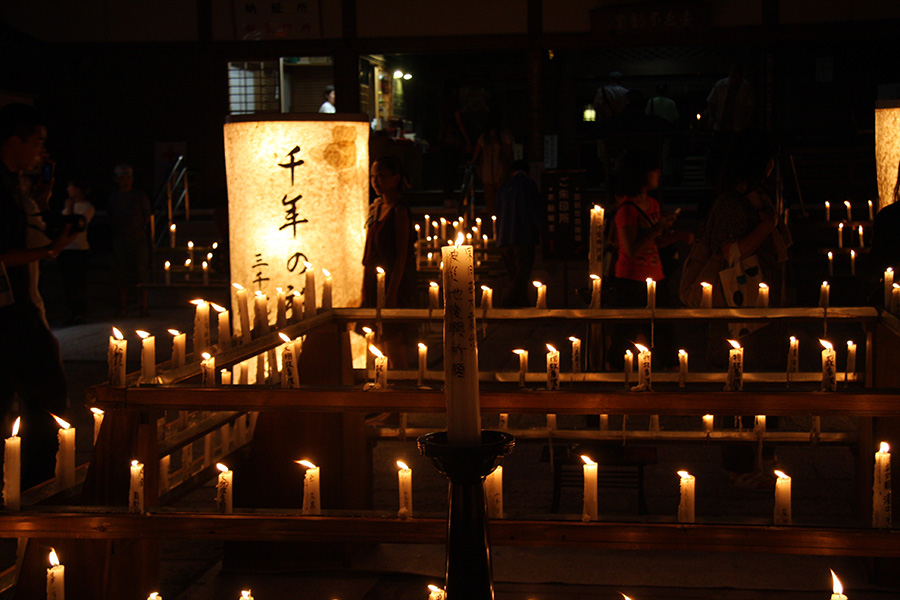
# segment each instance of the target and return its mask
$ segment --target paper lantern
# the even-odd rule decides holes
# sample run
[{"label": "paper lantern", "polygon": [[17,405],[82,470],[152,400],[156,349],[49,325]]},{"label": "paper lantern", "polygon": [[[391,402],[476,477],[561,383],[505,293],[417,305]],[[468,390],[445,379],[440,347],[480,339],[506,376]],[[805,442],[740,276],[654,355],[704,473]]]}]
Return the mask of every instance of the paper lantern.
[{"label": "paper lantern", "polygon": [[305,262],[312,264],[314,269],[325,267],[333,274],[333,306],[359,306],[363,276],[364,226],[368,208],[368,121],[348,115],[324,116],[286,115],[284,119],[260,120],[234,118],[224,126],[225,158],[228,190],[231,280],[251,290],[274,296],[278,286],[290,291],[305,289]]},{"label": "paper lantern", "polygon": [[879,210],[894,202],[894,189],[896,185],[898,176],[898,164],[900,164],[900,102],[896,101],[877,102],[875,113],[875,142],[876,164],[879,196],[878,205]]}]

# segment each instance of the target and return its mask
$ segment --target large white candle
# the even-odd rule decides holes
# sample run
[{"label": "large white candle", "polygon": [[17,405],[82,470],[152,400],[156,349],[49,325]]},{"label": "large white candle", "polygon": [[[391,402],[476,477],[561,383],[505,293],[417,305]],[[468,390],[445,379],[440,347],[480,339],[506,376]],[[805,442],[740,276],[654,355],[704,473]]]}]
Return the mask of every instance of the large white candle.
[{"label": "large white candle", "polygon": [[194,329],[193,334],[193,351],[195,357],[210,348],[210,306],[208,302],[202,299],[195,299],[191,303],[195,305]]},{"label": "large white candle", "polygon": [[821,354],[822,362],[822,389],[825,391],[836,391],[836,353],[831,343],[820,339],[820,342],[824,349]]},{"label": "large white candle", "polygon": [[590,308],[593,309],[600,309],[602,305],[602,279],[599,275],[591,274],[590,277],[592,284],[592,290]]},{"label": "large white candle", "polygon": [[572,346],[572,374],[581,373],[581,340],[574,336],[570,336],[569,340]]},{"label": "large white candle", "polygon": [[775,484],[775,497],[774,520],[774,525],[791,525],[792,517],[791,507],[792,503],[792,481],[790,477],[780,470],[776,470],[775,473],[777,477]]},{"label": "large white candle", "polygon": [[892,528],[891,473],[891,463],[890,448],[887,443],[881,441],[879,450],[875,455],[874,479],[873,484],[873,516],[872,526],[876,528]]},{"label": "large white candle", "polygon": [[696,481],[694,476],[690,475],[687,471],[682,470],[677,472],[680,478],[680,501],[678,509],[678,523],[695,523],[695,485]]},{"label": "large white candle", "polygon": [[444,330],[445,391],[448,413],[448,439],[452,445],[473,446],[480,444],[481,432],[476,329],[475,321],[474,266],[474,252],[472,246],[458,244],[462,241],[458,237],[456,245],[442,248],[444,301],[445,311]]},{"label": "large white candle", "polygon": [[712,308],[712,294],[713,288],[712,284],[705,282],[701,282],[701,308]]},{"label": "large white candle", "polygon": [[201,373],[201,387],[215,387],[216,383],[216,376],[215,357],[207,352],[203,352],[201,355],[202,358],[200,363]]},{"label": "large white candle", "polygon": [[279,336],[285,344],[282,353],[281,388],[299,388],[299,380],[297,364],[297,357],[295,351],[295,347],[290,337],[279,331]]},{"label": "large white candle", "polygon": [[541,309],[547,309],[547,301],[546,297],[547,293],[547,286],[539,281],[533,281],[533,284],[537,291],[536,308]]},{"label": "large white candle", "polygon": [[46,582],[46,588],[47,600],[65,600],[65,570],[64,565],[60,564],[57,554],[52,547],[49,556],[49,561],[51,566],[47,571]]},{"label": "large white candle", "polygon": [[769,308],[769,288],[767,284],[761,282],[758,285],[758,293],[756,307],[761,308]]},{"label": "large white candle", "polygon": [[893,268],[889,267],[884,272],[884,298],[883,305],[886,310],[891,306],[894,274]]},{"label": "large white candle", "polygon": [[647,309],[656,309],[656,293],[657,283],[651,278],[646,278],[647,294]]},{"label": "large white candle", "polygon": [[681,389],[685,387],[688,370],[688,355],[687,351],[683,349],[679,349],[678,353],[679,367],[678,384]]},{"label": "large white candle", "polygon": [[485,478],[484,487],[488,517],[501,519],[504,517],[503,510],[503,466],[498,466]]},{"label": "large white candle", "polygon": [[216,466],[219,472],[217,479],[216,490],[216,500],[218,511],[225,514],[233,514],[233,471],[223,464],[219,463]]},{"label": "large white candle", "polygon": [[584,454],[581,457],[584,463],[583,468],[583,478],[584,482],[583,493],[583,511],[582,520],[586,522],[598,520],[598,464]]},{"label": "large white candle", "polygon": [[852,222],[852,209],[851,204],[849,200],[845,200],[844,203],[846,209],[847,215],[847,220],[848,222]]},{"label": "large white candle", "polygon": [[634,369],[633,360],[633,354],[631,350],[626,350],[624,354],[624,381],[627,388],[630,383],[631,372],[632,373]]},{"label": "large white candle", "polygon": [[14,423],[11,437],[5,439],[5,447],[3,469],[3,506],[6,511],[20,511],[21,499],[20,491],[21,485],[21,439],[18,435],[21,420],[19,416]]},{"label": "large white candle", "polygon": [[244,287],[237,283],[232,284],[236,291],[236,295],[240,328],[241,342],[245,344],[251,342],[251,330],[247,291]]},{"label": "large white candle", "polygon": [[725,391],[741,391],[743,384],[743,360],[744,350],[736,340],[727,340],[733,346],[729,351],[729,358],[728,369],[726,379]]},{"label": "large white candle", "polygon": [[311,263],[303,261],[306,268],[305,281],[305,286],[303,291],[304,299],[304,318],[309,318],[315,316],[317,311],[317,300],[316,291],[315,272]]},{"label": "large white candle", "polygon": [[418,386],[424,386],[425,373],[427,364],[427,351],[428,349],[426,344],[419,342],[418,345]]},{"label": "large white candle", "polygon": [[276,287],[276,323],[275,325],[276,329],[283,329],[287,324],[287,297],[284,289],[280,287]]},{"label": "large white candle", "polygon": [[833,581],[833,593],[830,600],[848,600],[847,596],[843,594],[843,587],[840,581],[833,570],[831,570],[831,573]]},{"label": "large white candle", "polygon": [[125,386],[126,372],[127,341],[119,330],[113,326],[112,331],[113,335],[109,337],[108,358],[108,378],[110,386]]},{"label": "large white candle", "polygon": [[255,337],[261,337],[269,332],[268,306],[267,295],[257,289],[254,295],[254,327]]},{"label": "large white candle", "polygon": [[212,308],[217,312],[217,335],[218,351],[223,352],[229,350],[232,345],[232,337],[229,311],[222,306],[211,302]]},{"label": "large white candle", "polygon": [[439,302],[440,287],[438,283],[431,281],[433,282],[429,282],[429,310],[438,310],[440,305]]},{"label": "large white candle", "polygon": [[386,274],[383,268],[379,266],[380,267],[376,267],[377,290],[376,301],[376,309],[383,309],[385,306],[385,280]]},{"label": "large white candle", "polygon": [[547,390],[559,390],[560,374],[560,352],[548,343],[546,345],[548,351],[546,357],[547,381]]},{"label": "large white candle", "polygon": [[144,464],[132,459],[130,469],[129,499],[128,504],[130,512],[142,513],[144,509]]},{"label": "large white candle", "polygon": [[388,373],[388,357],[372,344],[369,348],[370,352],[375,356],[374,363],[374,389],[387,389]]},{"label": "large white candle", "polygon": [[824,308],[828,308],[830,301],[830,285],[827,281],[823,281],[820,286],[819,307]]},{"label": "large white candle", "polygon": [[855,378],[856,368],[857,346],[852,340],[847,340],[847,357],[845,375],[845,382]]},{"label": "large white candle", "polygon": [[320,494],[320,468],[308,460],[294,461],[307,468],[304,478],[303,502],[302,515],[318,515],[321,513]]},{"label": "large white candle", "polygon": [[169,329],[168,332],[173,336],[172,363],[172,367],[176,368],[184,366],[186,361],[186,334],[174,329]]},{"label": "large white candle", "polygon": [[75,429],[69,423],[53,414],[53,416],[60,427],[58,434],[58,451],[56,457],[56,464],[55,475],[59,490],[68,489],[75,485]]},{"label": "large white candle", "polygon": [[634,344],[639,351],[638,358],[638,387],[645,390],[651,390],[651,353],[650,349],[640,344]]},{"label": "large white candle", "polygon": [[412,469],[402,461],[397,461],[398,471],[398,481],[399,503],[398,517],[402,519],[410,518],[413,516],[412,491]]},{"label": "large white candle", "polygon": [[136,330],[137,335],[142,339],[141,368],[141,375],[140,380],[143,382],[152,382],[156,376],[156,364],[155,337],[146,331]]},{"label": "large white candle", "polygon": [[523,349],[516,349],[512,351],[519,356],[519,387],[525,387],[526,383],[526,376],[528,368],[528,351]]},{"label": "large white candle", "polygon": [[333,306],[333,275],[326,269],[322,267],[322,272],[324,277],[322,297],[322,310],[331,310]]}]

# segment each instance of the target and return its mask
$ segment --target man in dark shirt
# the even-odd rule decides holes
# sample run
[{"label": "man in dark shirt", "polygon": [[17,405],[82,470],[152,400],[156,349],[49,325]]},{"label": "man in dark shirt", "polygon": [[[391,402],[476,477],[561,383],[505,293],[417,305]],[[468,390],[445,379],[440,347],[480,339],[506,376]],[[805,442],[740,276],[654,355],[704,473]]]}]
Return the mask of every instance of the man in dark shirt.
[{"label": "man in dark shirt", "polygon": [[540,193],[537,185],[528,175],[528,163],[520,160],[513,163],[511,177],[499,188],[497,200],[497,240],[510,282],[502,301],[502,307],[511,308],[529,306],[528,291],[531,282],[531,274],[535,257],[535,246],[539,243],[541,220]]},{"label": "man in dark shirt", "polygon": [[[53,476],[57,426],[49,413],[64,414],[67,406],[66,384],[57,341],[48,328],[30,292],[33,274],[32,265],[40,260],[54,258],[74,238],[68,226],[49,244],[43,247],[29,249],[27,243],[28,215],[25,208],[26,200],[21,193],[20,180],[23,173],[38,168],[43,162],[46,130],[35,108],[20,104],[10,104],[0,109],[0,265],[0,288],[7,288],[7,293],[0,296],[0,411],[8,417],[17,395],[22,418],[23,458],[23,490]],[[52,184],[51,180],[38,182],[33,188],[32,199],[41,211],[48,210]]]}]

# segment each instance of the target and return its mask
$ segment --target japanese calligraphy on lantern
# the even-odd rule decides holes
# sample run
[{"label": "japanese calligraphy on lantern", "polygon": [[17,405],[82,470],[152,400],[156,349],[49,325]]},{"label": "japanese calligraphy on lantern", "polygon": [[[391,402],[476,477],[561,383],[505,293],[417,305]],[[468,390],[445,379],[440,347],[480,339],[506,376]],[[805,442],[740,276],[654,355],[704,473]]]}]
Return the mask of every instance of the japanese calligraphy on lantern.
[{"label": "japanese calligraphy on lantern", "polygon": [[544,258],[566,259],[571,258],[581,258],[587,255],[590,230],[589,213],[591,206],[583,198],[582,191],[584,187],[585,171],[545,171],[542,175],[542,194],[546,207],[542,246]]}]

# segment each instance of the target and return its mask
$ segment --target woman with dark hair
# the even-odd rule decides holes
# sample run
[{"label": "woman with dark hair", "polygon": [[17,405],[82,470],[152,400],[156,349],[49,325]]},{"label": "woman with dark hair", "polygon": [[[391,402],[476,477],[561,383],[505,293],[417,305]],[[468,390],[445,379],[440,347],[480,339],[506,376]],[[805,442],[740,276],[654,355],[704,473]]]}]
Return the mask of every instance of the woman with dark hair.
[{"label": "woman with dark hair", "polygon": [[[374,308],[377,302],[377,267],[385,270],[385,308],[403,308],[414,306],[416,265],[415,260],[415,235],[409,208],[403,198],[406,180],[400,160],[394,156],[385,156],[376,160],[371,167],[370,180],[377,197],[370,206],[366,224],[366,238],[364,258],[363,307]],[[382,342],[391,361],[396,368],[406,368],[406,328],[401,325],[390,327],[386,324]]]}]

